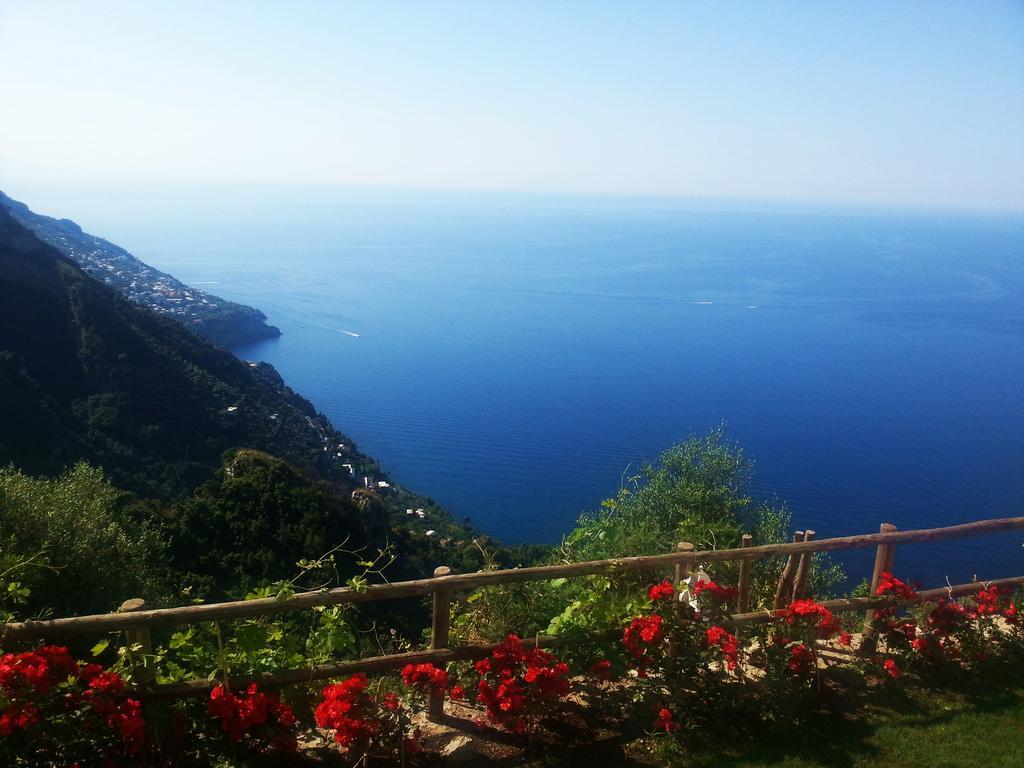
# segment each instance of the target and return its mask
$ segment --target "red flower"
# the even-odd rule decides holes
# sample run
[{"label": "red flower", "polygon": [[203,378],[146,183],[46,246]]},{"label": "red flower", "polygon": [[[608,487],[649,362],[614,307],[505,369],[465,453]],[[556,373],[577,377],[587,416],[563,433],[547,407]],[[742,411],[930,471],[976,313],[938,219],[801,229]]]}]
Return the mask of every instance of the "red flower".
[{"label": "red flower", "polygon": [[672,712],[666,708],[660,708],[657,717],[653,725],[656,730],[664,730],[666,733],[679,727],[678,724],[674,722]]},{"label": "red flower", "polygon": [[947,637],[954,632],[968,620],[967,613],[961,604],[951,600],[941,600],[929,614],[927,618],[928,623],[934,632],[941,637]]},{"label": "red flower", "polygon": [[448,685],[448,677],[447,672],[429,663],[415,665],[410,664],[403,668],[402,674],[406,687],[415,688],[423,692],[431,691],[442,696]]},{"label": "red flower", "polygon": [[875,595],[892,595],[902,600],[909,601],[913,601],[917,599],[917,593],[914,587],[894,577],[892,573],[888,572],[881,572],[879,585],[875,591]]},{"label": "red flower", "polygon": [[486,707],[487,719],[513,732],[521,733],[527,730],[540,702],[559,699],[569,692],[568,665],[557,660],[552,654],[537,648],[526,650],[517,636],[509,635],[503,643],[493,650],[489,665],[477,664],[479,675],[476,700]]},{"label": "red flower", "polygon": [[453,685],[449,691],[449,695],[451,699],[456,700],[462,700],[465,694],[462,685]]},{"label": "red flower", "polygon": [[805,674],[813,670],[816,663],[814,654],[812,650],[802,643],[798,643],[790,648],[790,659],[788,666],[791,671],[796,674]]},{"label": "red flower", "polygon": [[898,678],[902,675],[902,671],[893,659],[886,659],[883,664],[883,667],[888,674],[894,679]]},{"label": "red flower", "polygon": [[663,619],[659,614],[634,618],[626,628],[623,637],[623,645],[638,663],[641,668],[646,667],[654,658],[660,650],[660,646],[665,637],[663,627]]},{"label": "red flower", "polygon": [[38,693],[47,693],[54,684],[60,682],[77,673],[79,665],[69,656],[67,648],[60,646],[44,646],[35,650],[17,654],[7,653],[0,657],[0,688],[10,693],[20,689],[31,688]]},{"label": "red flower", "polygon": [[670,581],[663,581],[662,583],[650,586],[648,590],[648,598],[653,601],[672,598],[675,593],[675,589],[673,585]]},{"label": "red flower", "polygon": [[995,585],[987,587],[982,587],[975,597],[976,611],[979,616],[986,616],[997,615],[1001,613],[1000,599],[1001,591],[999,587]]},{"label": "red flower", "polygon": [[697,580],[692,589],[695,598],[706,592],[712,596],[717,602],[722,603],[726,602],[737,597],[739,591],[735,588],[719,586],[716,582],[709,580],[705,581]]},{"label": "red flower", "polygon": [[0,737],[7,737],[19,730],[24,730],[37,724],[41,716],[38,707],[33,703],[25,703],[23,704],[13,704],[7,707],[0,715]]},{"label": "red flower", "polygon": [[725,658],[726,665],[728,670],[734,670],[738,663],[738,659],[739,651],[737,638],[720,626],[712,626],[706,632],[706,638],[709,647],[717,647],[721,652]]},{"label": "red flower", "polygon": [[121,737],[123,748],[109,752],[108,762],[119,756],[138,754],[144,746],[145,726],[139,701],[125,697],[123,680],[115,673],[107,671],[97,664],[80,665],[63,646],[43,646],[31,651],[0,656],[0,699],[5,705],[0,711],[0,738],[41,725],[38,732],[50,735],[70,723],[84,730],[109,729]]},{"label": "red flower", "polygon": [[124,688],[123,681],[116,673],[108,672],[101,672],[93,676],[88,683],[89,688],[96,692],[110,695],[114,695],[122,693]]},{"label": "red flower", "polygon": [[145,743],[145,721],[141,714],[141,704],[136,700],[127,698],[107,720],[108,725],[119,732],[122,738],[126,754],[132,755],[137,754],[141,751]]},{"label": "red flower", "polygon": [[803,599],[792,602],[784,615],[789,625],[810,624],[816,631],[819,637],[826,639],[835,635],[839,630],[839,626],[832,613],[828,608],[812,599]]},{"label": "red flower", "polygon": [[607,659],[602,659],[591,666],[591,673],[600,679],[606,681],[610,680],[612,676],[612,663]]},{"label": "red flower", "polygon": [[[209,714],[219,720],[221,729],[234,741],[240,741],[245,737],[259,741],[265,735],[265,728],[273,729],[277,736],[294,728],[296,721],[293,709],[289,705],[281,703],[279,695],[260,692],[256,683],[250,683],[242,693],[234,694],[222,685],[216,686],[211,692],[207,708]],[[279,740],[275,737],[267,746],[271,746]],[[288,743],[288,739],[282,737],[281,743]]]},{"label": "red flower", "polygon": [[78,677],[80,681],[87,684],[103,672],[103,668],[101,665],[94,663],[89,663],[81,666],[78,671]]},{"label": "red flower", "polygon": [[841,645],[846,646],[850,646],[852,642],[852,635],[847,631],[841,631],[836,641]]},{"label": "red flower", "polygon": [[317,727],[334,730],[335,741],[347,749],[363,749],[379,729],[379,725],[371,716],[371,703],[365,693],[367,682],[365,673],[358,673],[339,683],[329,685],[322,690],[323,699],[317,707],[314,714]]}]

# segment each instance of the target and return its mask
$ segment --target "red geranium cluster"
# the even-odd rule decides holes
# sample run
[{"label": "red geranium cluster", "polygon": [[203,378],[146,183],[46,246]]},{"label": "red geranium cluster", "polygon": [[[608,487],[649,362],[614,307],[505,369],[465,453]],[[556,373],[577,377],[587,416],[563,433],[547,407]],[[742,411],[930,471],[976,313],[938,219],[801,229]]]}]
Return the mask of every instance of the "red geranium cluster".
[{"label": "red geranium cluster", "polygon": [[930,611],[927,617],[927,622],[931,631],[940,638],[947,638],[952,635],[961,627],[969,621],[969,617],[963,605],[953,600],[945,599],[938,602],[935,608]]},{"label": "red geranium cluster", "polygon": [[665,636],[663,617],[657,613],[652,615],[633,618],[624,631],[622,643],[626,650],[633,658],[641,674],[655,661],[660,657]]},{"label": "red geranium cluster", "polygon": [[654,730],[663,730],[667,733],[680,727],[674,720],[672,711],[664,706],[658,709],[657,716],[653,724]]},{"label": "red geranium cluster", "polygon": [[909,647],[918,657],[931,664],[938,663],[948,657],[955,658],[960,656],[958,637],[967,631],[971,623],[972,615],[960,603],[950,599],[942,599],[926,615],[925,622],[920,626],[912,619],[901,620],[894,617],[894,608],[879,612],[876,621],[886,632],[885,637],[890,650],[909,643]]},{"label": "red geranium cluster", "polygon": [[[1002,605],[1002,596],[1009,593],[1000,589],[997,585],[991,585],[987,587],[982,586],[974,597],[974,601],[976,606],[975,611],[978,616],[996,616],[1005,614]],[[1010,605],[1013,609],[1010,616],[1016,616],[1016,608],[1011,601]]]},{"label": "red geranium cluster", "polygon": [[724,587],[711,580],[698,580],[692,588],[695,599],[704,593],[709,594],[713,599],[719,603],[724,603],[736,598],[738,594],[738,589],[731,587]]},{"label": "red geranium cluster", "polygon": [[883,662],[883,668],[890,677],[897,679],[903,674],[902,671],[894,659],[888,658]]},{"label": "red geranium cluster", "polygon": [[[44,646],[32,651],[2,654],[0,662],[0,739],[21,739],[21,750],[25,755],[37,751],[49,754],[75,753],[76,749],[98,750],[111,757],[139,754],[145,745],[145,724],[139,701],[126,696],[122,679],[115,673],[106,671],[98,664],[79,664],[63,646]],[[64,726],[73,722],[78,729],[70,732]]]},{"label": "red geranium cluster", "polygon": [[7,653],[0,657],[0,686],[8,693],[16,693],[30,689],[42,694],[48,693],[55,683],[65,682],[79,671],[79,664],[69,655],[67,647],[55,646],[44,646],[35,650],[17,654]]},{"label": "red geranium cluster", "polygon": [[208,707],[209,714],[218,719],[221,729],[235,742],[246,740],[248,746],[260,752],[274,748],[284,751],[294,751],[298,748],[295,734],[296,718],[293,710],[288,704],[281,702],[279,695],[259,691],[257,683],[250,683],[245,690],[237,694],[230,691],[223,685],[218,685],[211,691]]},{"label": "red geranium cluster", "polygon": [[418,750],[415,733],[397,695],[390,692],[376,698],[367,691],[368,683],[365,673],[358,673],[343,681],[323,688],[322,698],[315,711],[315,722],[319,728],[334,731],[333,738],[349,754],[358,758],[370,752],[383,752],[393,756],[403,749],[408,753]]},{"label": "red geranium cluster", "polygon": [[892,573],[888,572],[881,572],[879,584],[874,593],[880,596],[891,595],[905,601],[911,602],[916,600],[918,596],[915,587],[894,577]]},{"label": "red geranium cluster", "polygon": [[380,729],[377,710],[380,706],[366,693],[367,681],[365,673],[358,673],[339,683],[330,685],[322,689],[323,700],[315,709],[315,720],[318,727],[333,730],[335,741],[344,748],[362,752]]},{"label": "red geranium cluster", "polygon": [[815,670],[817,665],[817,658],[812,649],[808,646],[802,643],[796,643],[789,647],[789,660],[787,665],[789,670],[795,674],[800,675],[805,675]]},{"label": "red geranium cluster", "polygon": [[1019,622],[1019,615],[1018,610],[1014,602],[1010,601],[1007,607],[1004,611],[1003,616],[1009,625],[1017,625]]},{"label": "red geranium cluster", "polygon": [[405,666],[402,671],[402,675],[405,685],[422,693],[432,692],[439,695],[443,695],[447,688],[449,679],[446,671],[438,668],[428,662],[421,664],[410,664]]},{"label": "red geranium cluster", "polygon": [[767,671],[787,677],[793,676],[805,681],[818,670],[817,641],[838,638],[841,644],[848,644],[852,641],[849,633],[841,632],[841,627],[832,612],[824,605],[812,599],[802,599],[791,602],[788,608],[778,612],[771,643],[762,649],[752,653],[752,660]]},{"label": "red geranium cluster", "polygon": [[647,593],[649,599],[655,601],[667,599],[671,599],[675,593],[675,587],[671,582],[666,580],[658,584],[650,586]]},{"label": "red geranium cluster", "polygon": [[725,660],[726,668],[731,671],[737,667],[739,658],[739,648],[737,638],[720,626],[712,626],[706,632],[707,643],[709,647],[717,647],[722,654]]},{"label": "red geranium cluster", "polygon": [[835,636],[840,630],[840,626],[831,611],[825,606],[812,599],[800,599],[792,602],[784,614],[787,623],[790,627],[809,628],[821,639],[828,639]]},{"label": "red geranium cluster", "polygon": [[534,726],[542,704],[563,698],[569,693],[568,666],[549,653],[538,648],[525,649],[518,635],[510,634],[492,653],[491,657],[477,662],[474,667],[479,675],[477,701],[485,705],[489,721],[517,733],[525,732]]},{"label": "red geranium cluster", "polygon": [[613,673],[611,661],[606,658],[602,658],[593,664],[590,669],[591,673],[600,680],[607,681],[611,680]]}]

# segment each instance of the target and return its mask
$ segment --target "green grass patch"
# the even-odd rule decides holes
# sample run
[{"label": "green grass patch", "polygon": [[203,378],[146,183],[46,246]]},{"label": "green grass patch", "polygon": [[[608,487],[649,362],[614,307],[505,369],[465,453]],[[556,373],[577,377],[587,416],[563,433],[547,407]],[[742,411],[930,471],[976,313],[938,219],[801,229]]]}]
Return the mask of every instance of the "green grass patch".
[{"label": "green grass patch", "polygon": [[659,749],[662,758],[651,761],[679,768],[708,768],[724,764],[754,768],[769,766],[776,768],[949,768],[981,765],[987,768],[1018,768],[1024,764],[1024,682],[1017,676],[974,683],[971,690],[932,687],[858,697],[845,711],[815,714],[804,723],[745,742],[737,738],[728,744],[708,745],[672,756]]}]

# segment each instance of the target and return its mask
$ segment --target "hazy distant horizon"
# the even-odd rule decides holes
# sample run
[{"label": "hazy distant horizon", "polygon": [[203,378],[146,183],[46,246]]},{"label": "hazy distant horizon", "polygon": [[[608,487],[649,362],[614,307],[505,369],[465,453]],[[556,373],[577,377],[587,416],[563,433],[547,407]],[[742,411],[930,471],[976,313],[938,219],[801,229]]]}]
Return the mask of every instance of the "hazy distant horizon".
[{"label": "hazy distant horizon", "polygon": [[174,223],[187,227],[207,223],[220,216],[250,218],[276,200],[294,207],[305,202],[314,208],[348,202],[361,207],[369,201],[424,205],[504,206],[546,209],[556,212],[569,206],[594,210],[631,208],[654,210],[763,212],[789,214],[926,216],[939,214],[968,217],[1024,218],[1024,208],[1010,208],[897,204],[884,204],[855,200],[828,200],[624,194],[561,190],[394,186],[359,184],[258,183],[80,179],[69,182],[11,177],[0,171],[0,192],[28,205],[36,214],[71,219],[91,233],[131,249],[125,228],[134,218],[146,230],[155,222]]},{"label": "hazy distant horizon", "polygon": [[0,125],[0,176],[72,185],[83,178],[121,183],[335,184],[405,188],[533,191],[551,193],[800,201],[986,210],[1024,210],[1024,5],[1007,0],[961,3],[936,2],[816,4],[783,0],[737,4],[583,2],[541,5],[476,3],[270,4],[149,3],[112,0],[86,4],[43,0],[0,7],[0,71],[6,114]]}]

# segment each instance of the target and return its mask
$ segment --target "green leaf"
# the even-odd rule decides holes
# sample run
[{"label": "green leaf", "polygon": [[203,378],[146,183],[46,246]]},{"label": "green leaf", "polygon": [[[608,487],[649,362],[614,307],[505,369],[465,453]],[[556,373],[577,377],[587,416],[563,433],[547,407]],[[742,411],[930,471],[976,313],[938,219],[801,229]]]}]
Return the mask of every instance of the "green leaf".
[{"label": "green leaf", "polygon": [[259,650],[265,647],[267,643],[267,634],[266,630],[263,626],[256,624],[246,624],[239,628],[236,633],[236,637],[239,647],[245,651],[251,653]]},{"label": "green leaf", "polygon": [[109,644],[109,640],[105,639],[100,641],[93,646],[90,651],[92,656],[98,656],[102,653],[108,648]]},{"label": "green leaf", "polygon": [[177,649],[188,645],[192,637],[192,630],[190,629],[183,632],[175,632],[171,637],[168,644],[171,649]]}]

